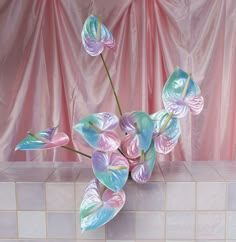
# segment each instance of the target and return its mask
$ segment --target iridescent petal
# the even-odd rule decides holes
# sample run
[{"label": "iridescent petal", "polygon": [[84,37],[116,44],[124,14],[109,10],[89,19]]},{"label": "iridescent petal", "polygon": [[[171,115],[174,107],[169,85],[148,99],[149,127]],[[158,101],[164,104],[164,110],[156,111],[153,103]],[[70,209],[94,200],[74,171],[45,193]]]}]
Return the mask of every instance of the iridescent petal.
[{"label": "iridescent petal", "polygon": [[118,153],[114,153],[114,152],[109,155],[106,153],[97,151],[93,153],[92,158],[92,167],[95,175],[99,180],[105,186],[113,191],[120,191],[121,189],[125,184],[127,180],[129,171],[129,164],[126,158],[122,155]]},{"label": "iridescent petal", "polygon": [[109,113],[105,112],[103,113],[98,113],[90,115],[85,118],[78,123],[74,126],[74,129],[80,133],[81,135],[89,145],[98,150],[106,152],[116,150],[120,145],[120,139],[118,135],[113,131],[111,130],[117,127],[119,121],[116,115]]},{"label": "iridescent petal", "polygon": [[115,46],[115,42],[111,33],[103,24],[101,24],[100,33],[100,37],[99,39],[98,32],[98,18],[92,15],[90,15],[86,20],[83,27],[81,35],[83,45],[88,54],[92,56],[96,56],[102,53],[104,46],[106,46],[110,48],[114,48]]},{"label": "iridescent petal", "polygon": [[180,137],[181,131],[180,125],[178,119],[172,117],[167,124],[164,130],[160,133],[160,130],[162,130],[163,126],[166,122],[168,118],[169,114],[164,110],[162,110],[158,112],[151,115],[149,116],[153,119],[155,127],[154,130],[153,137],[156,151],[163,154],[167,154],[168,153],[174,148],[178,141],[179,135]]},{"label": "iridescent petal", "polygon": [[[29,136],[24,139],[16,146],[15,150],[30,150],[47,149],[59,147],[65,145],[69,142],[69,138],[66,134],[61,132],[54,135],[56,128],[48,128],[48,129],[35,133],[38,137],[42,139],[40,140],[34,137],[30,136]],[[44,141],[41,140],[46,140]]]},{"label": "iridescent petal", "polygon": [[85,192],[85,194],[80,207],[80,216],[81,230],[83,231],[92,230],[97,228],[105,224],[115,217],[117,213],[121,210],[125,203],[126,197],[124,191],[122,190],[118,192],[114,192],[108,189],[103,193],[102,198],[100,196],[99,186],[97,180],[93,179],[90,183]]},{"label": "iridescent petal", "polygon": [[155,163],[156,153],[154,148],[153,141],[150,147],[146,153],[145,153],[142,161],[142,158],[139,158],[139,162],[134,167],[131,172],[132,179],[138,183],[145,183],[150,179]]},{"label": "iridescent petal", "polygon": [[[204,103],[203,98],[200,94],[200,89],[196,83],[190,77],[189,82],[187,82],[189,75],[185,72],[179,68],[176,69],[169,78],[166,83],[163,89],[162,97],[165,108],[168,113],[173,113],[174,117],[181,118],[187,114],[188,110],[194,114],[200,113],[203,107]],[[184,94],[184,89],[187,87],[185,95]],[[185,84],[187,85],[185,88]]]},{"label": "iridescent petal", "polygon": [[141,155],[142,151],[146,152],[148,149],[151,143],[154,124],[149,115],[144,112],[130,112],[132,113],[127,113],[122,116],[120,120],[120,126],[123,131],[127,133],[127,135],[122,141],[121,146],[122,150],[127,157],[130,158],[136,158]]},{"label": "iridescent petal", "polygon": [[192,114],[195,115],[199,114],[202,110],[204,105],[204,100],[202,96],[198,95],[199,96],[190,97],[186,97],[186,99],[185,100]]}]

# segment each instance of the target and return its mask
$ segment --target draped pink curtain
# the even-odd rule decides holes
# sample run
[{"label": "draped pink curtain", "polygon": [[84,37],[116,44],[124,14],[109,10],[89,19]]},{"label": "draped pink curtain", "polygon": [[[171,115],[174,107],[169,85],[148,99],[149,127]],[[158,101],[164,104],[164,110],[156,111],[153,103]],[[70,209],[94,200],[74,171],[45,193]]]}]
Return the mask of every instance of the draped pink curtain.
[{"label": "draped pink curtain", "polygon": [[192,76],[199,85],[205,100],[204,112],[197,116],[189,115],[181,120],[182,134],[175,149],[168,155],[158,155],[158,160],[236,160],[236,110],[235,106],[236,98],[236,0],[115,0],[0,0],[0,155],[0,161],[42,161],[46,160],[57,161],[67,161],[86,159],[61,148],[44,151],[14,151],[15,146],[24,138],[29,130],[35,132],[50,127],[59,125],[59,130],[67,133],[71,139],[69,145],[87,153],[93,152],[72,127],[81,119],[92,113],[106,111],[119,113],[100,57],[91,57],[84,50],[81,41],[81,32],[83,24],[88,15],[93,14],[101,17],[102,21],[113,34],[117,44],[116,51],[106,49],[103,53],[110,70],[123,112],[142,110],[151,114],[163,108],[161,95],[163,86],[169,76],[177,66],[188,72],[192,72]]}]

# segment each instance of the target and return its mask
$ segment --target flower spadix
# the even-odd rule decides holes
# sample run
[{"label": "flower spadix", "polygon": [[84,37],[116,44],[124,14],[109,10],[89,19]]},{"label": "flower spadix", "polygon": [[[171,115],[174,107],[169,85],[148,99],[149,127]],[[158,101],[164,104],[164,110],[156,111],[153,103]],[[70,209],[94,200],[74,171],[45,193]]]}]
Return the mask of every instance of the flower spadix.
[{"label": "flower spadix", "polygon": [[153,142],[152,143],[146,153],[142,152],[141,156],[138,158],[133,162],[131,162],[131,164],[133,163],[134,164],[132,169],[131,172],[131,176],[134,181],[142,184],[148,182],[151,176],[155,163],[156,153]]},{"label": "flower spadix", "polygon": [[116,152],[111,152],[107,153],[99,151],[97,151],[93,153],[92,158],[92,167],[95,175],[101,183],[111,190],[116,192],[121,190],[121,189],[125,184],[128,178],[129,170],[129,163],[127,159],[121,154]]},{"label": "flower spadix", "polygon": [[15,150],[29,150],[48,149],[58,147],[66,145],[69,141],[69,137],[64,133],[62,132],[55,134],[55,130],[58,128],[54,127],[52,128],[48,128],[44,130],[40,131],[36,133],[28,132],[29,136],[24,139],[16,146]]},{"label": "flower spadix", "polygon": [[113,131],[118,125],[119,121],[116,115],[106,112],[102,112],[104,113],[98,113],[92,114],[83,119],[74,126],[74,129],[80,133],[80,134],[88,144],[97,150],[106,152],[116,150],[120,145],[120,139],[118,135]]},{"label": "flower spadix", "polygon": [[134,112],[123,114],[120,120],[120,126],[123,131],[127,134],[124,138],[121,143],[121,148],[123,153],[129,158],[133,159],[138,157],[141,155],[142,151],[146,152],[148,149],[151,143],[154,125],[153,121],[152,120],[149,115],[144,112],[140,112],[134,111]]},{"label": "flower spadix", "polygon": [[80,206],[80,222],[82,231],[91,230],[95,229],[105,224],[118,214],[117,213],[121,210],[125,203],[126,197],[124,191],[120,190],[119,192],[115,192],[109,189],[106,189],[101,196],[100,193],[99,183],[97,179],[93,179],[88,186],[85,192],[82,202]]},{"label": "flower spadix", "polygon": [[162,97],[165,109],[170,114],[172,113],[174,117],[179,118],[184,117],[189,110],[193,114],[198,114],[202,111],[204,104],[204,100],[200,93],[200,89],[196,82],[194,82],[190,75],[185,72],[179,68],[176,68],[167,81],[163,89]]},{"label": "flower spadix", "polygon": [[165,109],[155,113],[149,116],[151,117],[151,118],[154,122],[154,130],[153,134],[154,144],[155,148],[158,153],[166,154],[168,153],[174,148],[178,141],[179,135],[180,137],[181,131],[180,125],[178,119],[173,117],[173,115],[168,113]]},{"label": "flower spadix", "polygon": [[83,45],[87,53],[92,56],[97,56],[103,52],[104,48],[104,47],[115,48],[115,42],[111,33],[106,27],[102,24],[100,19],[92,15],[90,15],[86,20],[83,27],[81,35]]}]

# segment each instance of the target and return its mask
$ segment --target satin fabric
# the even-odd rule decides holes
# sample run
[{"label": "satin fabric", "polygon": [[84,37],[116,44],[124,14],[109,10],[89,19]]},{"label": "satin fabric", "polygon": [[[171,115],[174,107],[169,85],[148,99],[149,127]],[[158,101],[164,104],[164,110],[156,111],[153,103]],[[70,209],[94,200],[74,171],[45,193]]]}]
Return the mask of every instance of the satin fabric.
[{"label": "satin fabric", "polygon": [[81,32],[84,21],[91,14],[98,16],[114,36],[117,46],[115,50],[104,49],[103,54],[109,68],[121,104],[122,112],[143,111],[151,114],[162,109],[162,89],[168,77],[177,66],[190,73],[200,87],[205,101],[203,112],[197,116],[187,115],[181,122],[182,133],[174,150],[168,155],[157,155],[159,161],[198,160],[236,160],[236,114],[235,110],[236,92],[235,69],[236,57],[236,1],[232,0],[219,1],[211,0],[181,0],[177,1],[167,0],[119,0],[115,1],[105,0],[88,1],[80,0],[1,0],[0,5],[0,134],[0,161],[76,161],[88,159],[61,148],[42,151],[14,151],[16,145],[27,135],[27,131],[35,132],[59,125],[58,130],[67,133],[71,138],[69,145],[91,155],[93,151],[72,127],[89,114],[97,112],[113,112],[119,116],[114,97],[100,57],[90,57],[83,48],[81,40]]}]

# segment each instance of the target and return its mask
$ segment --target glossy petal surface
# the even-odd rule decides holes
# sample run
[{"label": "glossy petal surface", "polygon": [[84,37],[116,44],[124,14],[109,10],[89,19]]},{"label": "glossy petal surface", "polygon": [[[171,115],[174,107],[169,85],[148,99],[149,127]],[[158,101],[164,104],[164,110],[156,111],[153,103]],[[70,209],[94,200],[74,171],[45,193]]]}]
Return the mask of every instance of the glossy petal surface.
[{"label": "glossy petal surface", "polygon": [[114,48],[115,46],[115,42],[111,33],[102,23],[101,25],[100,32],[100,36],[98,39],[98,18],[92,15],[91,14],[86,20],[83,27],[81,36],[83,45],[88,54],[92,56],[96,56],[102,53],[104,46],[106,46],[110,48]]},{"label": "glossy petal surface", "polygon": [[117,127],[119,121],[117,117],[113,114],[105,112],[103,113],[98,113],[90,115],[84,119],[74,126],[74,129],[80,133],[81,135],[89,145],[98,150],[106,152],[116,150],[120,145],[120,139],[118,135],[113,131],[111,130]]},{"label": "glossy petal surface", "polygon": [[120,126],[123,131],[127,133],[127,134],[121,143],[121,148],[125,155],[129,158],[136,158],[141,155],[142,151],[146,152],[148,149],[151,143],[154,124],[150,117],[144,112],[132,112],[123,115],[120,120]]},{"label": "glossy petal surface", "polygon": [[95,229],[105,224],[113,218],[121,210],[125,203],[126,197],[124,191],[122,190],[118,192],[114,192],[108,189],[106,189],[101,198],[99,188],[98,181],[95,179],[90,182],[90,183],[85,192],[83,200],[80,206],[80,214],[81,230],[83,231]]},{"label": "glossy petal surface", "polygon": [[139,158],[139,162],[134,167],[131,172],[132,179],[138,183],[143,183],[141,184],[148,182],[149,178],[150,179],[155,163],[156,153],[154,148],[153,141],[150,147],[146,153],[145,153],[142,161],[142,158]]},{"label": "glossy petal surface", "polygon": [[36,133],[36,135],[44,139],[48,142],[44,142],[34,137],[30,136],[29,136],[24,139],[16,146],[15,150],[31,150],[46,149],[59,147],[65,145],[69,142],[69,138],[66,134],[61,132],[54,135],[56,128],[49,128],[47,129]]},{"label": "glossy petal surface", "polygon": [[118,153],[112,153],[109,157],[107,153],[96,151],[92,156],[92,167],[95,175],[101,183],[111,190],[116,192],[121,190],[121,189],[125,184],[127,180],[129,171],[129,164],[126,158],[122,155]]},{"label": "glossy petal surface", "polygon": [[180,118],[184,117],[187,113],[189,111],[193,113],[193,114],[197,114],[201,112],[203,108],[204,102],[203,98],[200,94],[200,89],[196,83],[190,78],[189,82],[187,86],[186,93],[184,97],[182,97],[188,77],[188,74],[179,68],[176,68],[176,69],[169,78],[166,83],[163,90],[162,97],[165,108],[168,113],[173,113],[175,117]]},{"label": "glossy petal surface", "polygon": [[180,125],[178,119],[172,117],[167,124],[167,125],[163,132],[159,133],[164,124],[168,118],[169,114],[164,110],[162,110],[158,112],[151,115],[150,116],[153,120],[155,125],[153,138],[156,151],[163,154],[167,154],[168,153],[174,148],[178,141],[179,135],[180,137],[181,131]]}]

